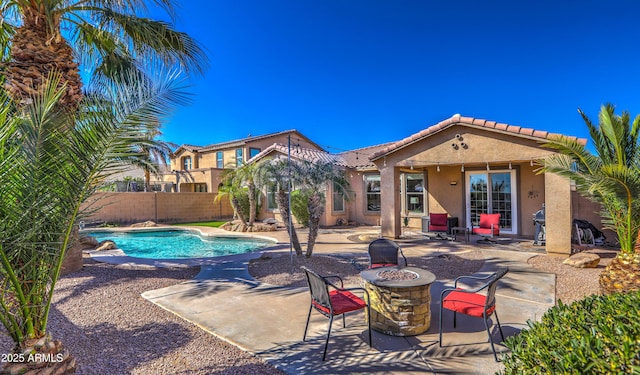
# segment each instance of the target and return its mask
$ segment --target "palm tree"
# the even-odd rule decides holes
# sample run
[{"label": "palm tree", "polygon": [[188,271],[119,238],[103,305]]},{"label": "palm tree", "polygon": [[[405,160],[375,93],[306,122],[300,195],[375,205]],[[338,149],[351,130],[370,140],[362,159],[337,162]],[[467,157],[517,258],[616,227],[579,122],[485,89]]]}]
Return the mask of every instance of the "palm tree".
[{"label": "palm tree", "polygon": [[[142,67],[153,60],[171,66],[179,65],[184,70],[202,72],[206,65],[206,57],[196,42],[186,34],[174,30],[169,23],[152,20],[142,16],[149,13],[148,3],[152,3],[170,15],[174,15],[174,0],[130,0],[124,1],[97,0],[2,0],[3,26],[0,30],[0,43],[3,50],[10,49],[10,60],[4,64],[5,87],[16,102],[23,102],[33,97],[54,69],[63,75],[59,83],[67,88],[58,104],[73,111],[78,108],[82,95],[82,84],[79,68],[80,63],[93,74],[117,79],[116,73],[128,70],[137,72],[139,81],[144,75]],[[80,61],[76,61],[75,56],[79,56]]]},{"label": "palm tree", "polygon": [[275,199],[278,209],[286,226],[288,234],[290,238],[291,244],[297,255],[302,255],[302,248],[294,225],[289,225],[292,221],[290,214],[289,195],[290,185],[296,164],[295,160],[289,161],[279,158],[275,158],[260,164],[260,177],[264,182],[269,181],[276,185]]},{"label": "palm tree", "polygon": [[628,111],[616,116],[614,105],[608,104],[601,107],[598,126],[594,125],[583,112],[579,111],[587,126],[594,145],[595,155],[588,151],[585,146],[572,139],[561,137],[550,141],[545,145],[560,152],[542,161],[542,171],[556,173],[575,181],[577,190],[590,199],[601,204],[603,208],[602,213],[606,227],[616,232],[620,243],[620,254],[605,268],[600,277],[600,287],[606,292],[635,290],[640,289],[640,254],[636,250],[640,244],[640,146],[638,142],[640,134],[640,115],[631,120]]},{"label": "palm tree", "polygon": [[[0,92],[0,240],[0,320],[15,343],[15,353],[36,353],[52,345],[57,348],[48,354],[54,356],[62,350],[48,335],[47,326],[54,288],[59,277],[63,258],[69,248],[77,219],[83,216],[81,205],[102,185],[109,174],[120,172],[119,168],[129,160],[144,160],[144,155],[136,152],[136,144],[144,140],[151,119],[167,113],[166,109],[172,106],[172,93],[148,90],[146,86],[135,88],[131,81],[126,92],[118,89],[119,97],[93,99],[99,97],[94,93],[87,96],[80,105],[78,113],[65,112],[57,103],[64,96],[66,89],[62,76],[53,74],[51,83],[44,80],[42,90],[25,103],[17,105],[13,103],[8,93]],[[69,355],[63,362],[49,364],[56,367],[51,373],[67,373],[74,370],[75,362]],[[41,340],[52,342],[42,347],[34,343]]]},{"label": "palm tree", "polygon": [[338,191],[339,195],[345,199],[349,198],[350,185],[343,169],[338,166],[332,161],[317,161],[313,162],[304,160],[298,163],[298,169],[295,175],[294,180],[297,186],[309,193],[309,198],[307,203],[309,215],[309,232],[307,246],[306,257],[311,257],[319,229],[320,220],[325,211],[325,193],[328,187],[331,183]]},{"label": "palm tree", "polygon": [[261,168],[261,162],[253,162],[244,164],[237,168],[232,172],[239,181],[242,186],[246,186],[247,190],[249,206],[249,219],[247,225],[252,226],[256,219],[257,205],[258,197],[263,184],[263,180],[260,175],[262,173]]},{"label": "palm tree", "polygon": [[222,175],[222,183],[214,200],[214,202],[218,202],[224,198],[228,198],[234,213],[234,217],[239,219],[244,226],[248,224],[240,203],[240,196],[244,193],[241,182],[242,182],[234,169],[225,169]]},{"label": "palm tree", "polygon": [[145,141],[138,145],[140,152],[146,156],[150,160],[154,162],[150,165],[142,165],[142,169],[144,173],[145,186],[143,191],[148,191],[150,186],[150,179],[152,173],[158,174],[158,167],[161,165],[167,167],[167,161],[172,153],[172,150],[178,146],[175,143],[164,141],[159,138],[163,135],[162,134],[159,121],[154,121],[151,125],[152,129],[146,133]]}]

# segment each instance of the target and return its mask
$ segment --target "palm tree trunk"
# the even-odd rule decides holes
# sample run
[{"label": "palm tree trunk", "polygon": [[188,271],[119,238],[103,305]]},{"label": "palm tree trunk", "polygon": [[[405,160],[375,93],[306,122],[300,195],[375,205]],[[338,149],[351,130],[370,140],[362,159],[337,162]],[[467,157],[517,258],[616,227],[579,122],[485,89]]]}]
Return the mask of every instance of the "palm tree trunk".
[{"label": "palm tree trunk", "polygon": [[287,193],[283,190],[279,190],[276,195],[276,201],[283,219],[286,225],[289,236],[292,243],[293,248],[295,249],[296,255],[302,255],[302,249],[298,238],[297,233],[294,227],[289,225],[290,220],[289,209],[289,203]]},{"label": "palm tree trunk", "polygon": [[318,235],[320,219],[324,213],[324,203],[321,197],[318,193],[313,193],[310,197],[308,201],[309,221],[309,233],[308,237],[307,250],[305,255],[307,258],[311,257],[316,240]]},{"label": "palm tree trunk", "polygon": [[60,85],[66,84],[65,92],[57,104],[71,111],[76,111],[82,96],[82,84],[78,64],[74,59],[74,52],[65,39],[60,36],[51,35],[47,23],[43,21],[45,14],[25,14],[25,22],[23,26],[16,29],[16,33],[12,39],[11,52],[11,59],[8,63],[3,73],[6,78],[4,86],[17,103],[27,103],[33,95],[39,93],[42,89],[43,82],[49,77],[50,73],[57,71],[63,75]]},{"label": "palm tree trunk", "polygon": [[256,219],[256,198],[255,185],[254,183],[250,183],[248,184],[248,188],[249,212],[249,220],[248,225],[251,226],[253,225]]},{"label": "palm tree trunk", "polygon": [[238,219],[241,220],[242,224],[247,225],[247,223],[246,219],[243,214],[238,201],[236,197],[231,198],[231,204],[235,214]]},{"label": "palm tree trunk", "polygon": [[150,171],[147,169],[145,169],[144,172],[145,180],[144,191],[147,192],[149,191],[150,181]]}]

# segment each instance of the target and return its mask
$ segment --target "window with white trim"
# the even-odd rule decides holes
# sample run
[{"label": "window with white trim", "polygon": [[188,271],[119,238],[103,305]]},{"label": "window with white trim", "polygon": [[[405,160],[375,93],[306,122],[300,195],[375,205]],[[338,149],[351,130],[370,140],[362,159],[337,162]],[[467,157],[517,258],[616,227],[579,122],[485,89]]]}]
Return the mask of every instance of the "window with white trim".
[{"label": "window with white trim", "polygon": [[379,174],[368,174],[364,175],[365,189],[365,197],[366,201],[365,203],[366,211],[370,212],[374,212],[378,213],[381,212],[381,197],[380,193],[381,187],[381,180]]},{"label": "window with white trim", "polygon": [[341,189],[339,185],[334,182],[332,188],[332,196],[333,208],[333,212],[343,212],[345,209],[345,203],[343,195],[340,193]]},{"label": "window with white trim", "polygon": [[191,156],[185,156],[187,157],[183,157],[183,170],[191,170],[192,168],[192,160]]},{"label": "window with white trim", "polygon": [[404,173],[405,199],[405,209],[407,213],[414,214],[424,214],[424,198],[425,186],[423,173]]},{"label": "window with white trim", "polygon": [[272,180],[267,183],[266,187],[266,191],[267,209],[270,210],[274,210],[278,208],[276,198],[277,191],[278,189],[278,185],[276,181]]},{"label": "window with white trim", "polygon": [[241,148],[239,148],[235,150],[236,162],[236,166],[238,167],[242,166],[243,162],[243,149]]},{"label": "window with white trim", "polygon": [[219,151],[217,152],[216,153],[216,167],[221,169],[224,168],[224,155],[223,151]]}]

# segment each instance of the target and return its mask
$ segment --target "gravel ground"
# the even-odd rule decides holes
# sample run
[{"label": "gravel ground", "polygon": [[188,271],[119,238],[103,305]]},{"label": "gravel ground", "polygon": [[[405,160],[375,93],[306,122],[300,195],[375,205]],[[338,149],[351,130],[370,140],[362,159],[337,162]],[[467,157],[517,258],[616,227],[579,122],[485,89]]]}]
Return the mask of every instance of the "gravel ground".
[{"label": "gravel ground", "polygon": [[[362,281],[359,275],[360,272],[368,267],[368,257],[364,255],[357,256],[351,255],[342,257],[332,256],[315,255],[310,258],[293,256],[293,274],[292,270],[292,258],[288,255],[281,255],[273,257],[266,255],[250,262],[249,271],[252,276],[262,282],[273,285],[299,287],[307,285],[303,272],[299,270],[301,266],[306,266],[322,275],[338,275],[343,278],[346,286],[353,286],[360,285]],[[435,274],[437,279],[451,279],[463,275],[467,275],[475,272],[481,268],[484,263],[482,253],[478,250],[474,250],[454,255],[450,254],[435,256],[407,257],[409,265],[428,270]]]},{"label": "gravel ground", "polygon": [[566,304],[593,294],[600,294],[598,281],[600,273],[617,253],[616,250],[601,248],[595,248],[584,252],[598,254],[601,258],[599,265],[595,268],[576,268],[562,263],[566,257],[547,255],[539,255],[531,258],[527,261],[531,266],[542,271],[556,274],[556,300],[560,300]]},{"label": "gravel ground", "polygon": [[[302,257],[294,257],[294,271],[291,275],[291,260],[289,255],[273,257],[265,257],[252,261],[249,266],[249,272],[257,279],[265,283],[283,286],[306,286],[303,273],[298,267],[305,265],[321,274],[336,274],[343,277],[346,285],[360,285],[359,272],[367,267],[367,257],[357,257],[341,258],[329,256],[314,256],[309,259]],[[556,274],[556,298],[566,304],[592,294],[600,294],[598,279],[603,269],[617,253],[614,249],[595,248],[585,251],[598,254],[601,258],[599,265],[595,268],[576,268],[562,263],[566,257],[542,254],[531,257],[528,262],[533,267],[542,271]],[[409,257],[408,261],[410,265],[429,270],[435,274],[437,279],[453,279],[458,276],[471,274],[479,270],[483,263],[483,257],[481,251],[474,250],[456,255],[448,254],[430,257]]]},{"label": "gravel ground", "polygon": [[[136,270],[98,263],[86,258],[84,269],[59,280],[50,317],[49,330],[53,337],[62,341],[79,363],[77,374],[285,374],[260,359],[210,334],[170,312],[164,310],[140,297],[143,292],[176,284],[191,278],[198,272],[198,268]],[[360,285],[359,272],[368,266],[366,256],[353,258],[315,255],[310,259],[294,257],[296,271],[291,277],[291,258],[287,255],[260,259],[252,262],[249,267],[250,273],[256,278],[269,284],[299,286],[306,284],[299,269],[300,265],[307,265],[322,274],[338,274],[344,277],[346,285]],[[535,256],[528,261],[534,268],[557,274],[557,297],[566,304],[598,291],[598,275],[615,254],[613,250],[593,249],[602,259],[597,269],[579,269],[561,264],[564,258],[547,255]],[[428,269],[439,279],[450,279],[477,271],[483,264],[482,251],[474,250],[454,255],[438,255],[431,257],[409,257],[410,265]],[[0,353],[8,353],[13,345],[7,336],[0,336]]]},{"label": "gravel ground", "polygon": [[[54,339],[60,339],[79,363],[77,374],[285,374],[260,359],[206,332],[197,326],[155,305],[140,296],[143,292],[176,284],[194,277],[199,268],[132,270],[86,260],[83,269],[59,280],[54,297],[54,303],[50,316],[49,330]],[[2,334],[0,342],[0,353],[8,353],[12,347],[11,340]]]}]

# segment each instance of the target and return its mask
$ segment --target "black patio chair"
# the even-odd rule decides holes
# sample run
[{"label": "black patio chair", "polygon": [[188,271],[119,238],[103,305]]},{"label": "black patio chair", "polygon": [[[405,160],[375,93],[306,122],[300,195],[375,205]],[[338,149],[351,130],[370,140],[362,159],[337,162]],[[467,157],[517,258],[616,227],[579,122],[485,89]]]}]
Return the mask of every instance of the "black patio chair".
[{"label": "black patio chair", "polygon": [[[440,317],[439,322],[440,338],[439,343],[442,348],[442,323],[443,309],[445,309],[453,311],[453,326],[456,327],[456,315],[459,313],[483,319],[489,338],[494,355],[495,360],[499,362],[496,352],[488,322],[489,317],[494,315],[501,335],[502,341],[504,341],[504,335],[497,315],[495,295],[498,282],[508,271],[507,267],[484,277],[472,276],[461,276],[455,279],[454,287],[444,289],[441,294],[440,305]],[[479,287],[472,289],[464,289],[458,287],[458,282],[464,279],[468,279],[480,281],[484,281],[484,284]],[[486,290],[486,294],[478,293]]]},{"label": "black patio chair", "polygon": [[[345,313],[355,311],[367,308],[367,320],[369,339],[369,346],[372,346],[371,326],[370,321],[369,298],[368,292],[362,288],[353,288],[345,289],[343,286],[343,279],[336,275],[326,276],[321,276],[315,272],[305,267],[300,268],[305,272],[311,296],[311,301],[303,338],[305,342],[312,310],[314,309],[323,315],[329,318],[329,324],[322,361],[325,361],[334,316],[342,315],[343,319],[343,327],[346,327]],[[353,290],[362,290],[366,296],[366,301],[351,292]],[[340,281],[340,287],[337,286],[327,280],[332,278]]]},{"label": "black patio chair", "polygon": [[404,261],[404,265],[408,266],[407,260],[402,251],[401,247],[395,242],[388,239],[381,238],[373,241],[368,245],[369,263],[369,268],[374,268],[390,266],[396,266],[400,265],[399,260],[399,255],[401,255]]}]

